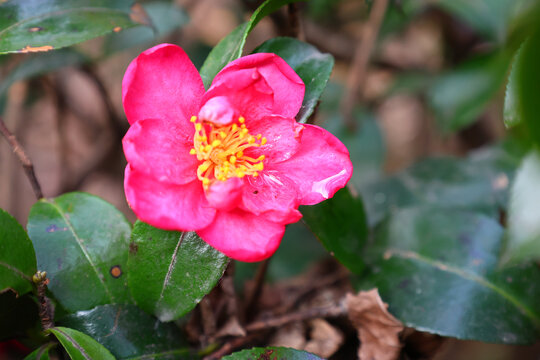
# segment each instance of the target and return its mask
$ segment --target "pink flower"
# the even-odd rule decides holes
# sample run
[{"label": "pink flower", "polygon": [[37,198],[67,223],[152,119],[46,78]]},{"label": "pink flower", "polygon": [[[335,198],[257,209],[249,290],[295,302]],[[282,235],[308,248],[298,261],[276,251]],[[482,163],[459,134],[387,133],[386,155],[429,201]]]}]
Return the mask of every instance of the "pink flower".
[{"label": "pink flower", "polygon": [[303,82],[284,60],[274,54],[262,53],[246,56],[232,62],[218,74],[206,93],[198,72],[183,50],[176,45],[162,44],[142,52],[129,66],[123,80],[123,105],[131,126],[122,142],[128,163],[125,174],[125,193],[131,208],[142,221],[166,230],[196,231],[203,240],[228,256],[241,261],[260,261],[272,255],[279,245],[286,225],[300,220],[299,205],[312,205],[329,198],[351,178],[352,166],[347,149],[336,137],[318,126],[298,124],[294,118],[301,106],[305,88]]}]

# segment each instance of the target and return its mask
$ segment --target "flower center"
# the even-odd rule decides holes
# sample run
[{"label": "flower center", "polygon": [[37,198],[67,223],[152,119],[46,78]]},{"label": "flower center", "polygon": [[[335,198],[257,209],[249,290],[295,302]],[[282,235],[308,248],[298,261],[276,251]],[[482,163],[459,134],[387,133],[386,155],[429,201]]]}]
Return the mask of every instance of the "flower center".
[{"label": "flower center", "polygon": [[196,116],[192,116],[190,121],[194,124],[195,129],[194,140],[193,139],[194,146],[190,151],[190,155],[196,155],[201,164],[198,166],[197,175],[206,190],[213,181],[224,181],[230,178],[235,177],[242,178],[247,175],[258,177],[258,172],[264,169],[263,161],[265,157],[263,154],[256,159],[245,154],[245,151],[250,148],[263,146],[267,141],[260,133],[255,136],[250,134],[245,124],[245,118],[239,117],[237,121],[225,126],[219,126],[207,121],[200,121]]}]

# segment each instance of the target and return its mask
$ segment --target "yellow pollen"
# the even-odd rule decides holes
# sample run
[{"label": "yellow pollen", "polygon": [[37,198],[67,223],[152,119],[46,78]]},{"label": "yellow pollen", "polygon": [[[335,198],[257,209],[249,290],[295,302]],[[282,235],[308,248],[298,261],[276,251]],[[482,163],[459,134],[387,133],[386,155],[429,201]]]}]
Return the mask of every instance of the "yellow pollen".
[{"label": "yellow pollen", "polygon": [[246,176],[258,177],[264,168],[265,155],[254,155],[251,151],[266,144],[266,139],[261,134],[251,135],[245,123],[246,119],[241,116],[233,124],[222,126],[217,125],[192,116],[190,120],[194,124],[195,132],[193,139],[193,148],[188,151],[192,155],[196,155],[199,163],[197,170],[197,176],[203,185],[204,189],[208,189],[211,184],[217,181],[225,181],[233,177],[242,178]]}]

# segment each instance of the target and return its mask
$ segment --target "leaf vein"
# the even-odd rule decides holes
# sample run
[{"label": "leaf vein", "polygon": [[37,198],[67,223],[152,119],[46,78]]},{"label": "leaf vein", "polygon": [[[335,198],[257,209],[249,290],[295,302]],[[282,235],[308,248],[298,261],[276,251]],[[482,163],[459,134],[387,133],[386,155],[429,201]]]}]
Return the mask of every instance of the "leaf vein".
[{"label": "leaf vein", "polygon": [[475,282],[491,290],[511,303],[524,314],[530,318],[538,325],[540,325],[540,317],[529,308],[508,292],[501,288],[496,286],[496,285],[485,278],[468,271],[456,267],[443,262],[426,257],[414,252],[396,249],[390,249],[385,255],[384,257],[396,255],[404,259],[414,260],[428,264],[440,270],[452,273],[464,278]]}]

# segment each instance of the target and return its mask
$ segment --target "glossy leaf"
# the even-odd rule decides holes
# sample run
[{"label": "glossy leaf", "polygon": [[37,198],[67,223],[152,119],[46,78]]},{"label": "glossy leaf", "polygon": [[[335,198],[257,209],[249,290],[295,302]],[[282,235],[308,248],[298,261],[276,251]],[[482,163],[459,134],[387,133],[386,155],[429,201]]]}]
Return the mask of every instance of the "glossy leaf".
[{"label": "glossy leaf", "polygon": [[125,0],[116,1],[98,0],[70,0],[66,1],[52,0],[11,0],[0,3],[0,53],[22,53],[47,51],[68,46],[113,32],[132,27],[146,20],[138,6],[130,10],[131,1]]},{"label": "glossy leaf", "polygon": [[509,140],[502,143],[475,151],[466,158],[462,159],[447,157],[435,157],[422,160],[398,174],[381,180],[377,180],[360,187],[370,225],[378,224],[393,208],[401,208],[419,204],[427,204],[445,207],[454,207],[482,212],[493,217],[498,217],[500,210],[507,208],[509,187],[511,181],[524,153],[522,146]]},{"label": "glossy leaf", "polygon": [[508,232],[507,247],[505,257],[505,261],[515,262],[536,259],[540,259],[540,212],[537,210],[540,203],[540,194],[539,190],[540,178],[540,154],[536,151],[532,151],[524,160],[517,173],[515,180],[512,185],[508,220]]},{"label": "glossy leaf", "polygon": [[322,53],[313,46],[293,38],[288,38],[284,37],[270,39],[254,50],[255,53],[274,53],[281,57],[292,67],[302,80],[306,86],[304,100],[301,108],[296,118],[298,122],[305,123],[315,108],[322,93],[325,88],[333,68],[334,62],[333,55]]},{"label": "glossy leaf", "polygon": [[540,69],[538,65],[540,62],[540,28],[522,46],[515,65],[517,94],[521,112],[521,120],[525,125],[530,136],[536,144],[540,144],[540,123],[538,120],[538,99],[537,94],[540,93]]},{"label": "glossy leaf", "polygon": [[194,308],[199,301],[213,288],[221,277],[228,262],[228,258],[210,246],[202,240],[193,232],[185,232],[167,231],[155,228],[139,221],[134,226],[128,264],[128,277],[130,289],[137,304],[144,310],[155,315],[162,321],[169,321],[179,318]]},{"label": "glossy leaf", "polygon": [[153,26],[151,27],[141,26],[135,27],[118,32],[114,32],[107,36],[104,46],[104,53],[109,54],[136,46],[142,46],[168,34],[187,23],[189,19],[187,14],[176,3],[168,1],[154,1],[147,3],[140,4],[144,9]]},{"label": "glossy leaf", "polygon": [[322,358],[308,352],[282,347],[267,347],[265,348],[255,348],[248,350],[243,350],[224,357],[223,360],[249,360],[258,359],[265,360],[263,359],[282,360],[322,360]]},{"label": "glossy leaf", "polygon": [[114,303],[127,303],[132,301],[127,288],[127,278],[124,273],[127,267],[127,256],[131,226],[122,213],[105,201],[89,194],[76,192],[65,194],[53,199],[42,199],[33,206],[30,212],[28,224],[28,232],[36,250],[39,269],[47,272],[50,280],[48,287],[63,307],[70,312],[89,309],[101,304]]},{"label": "glossy leaf", "polygon": [[515,15],[517,8],[522,5],[525,1],[521,0],[476,0],[472,1],[468,0],[438,0],[437,5],[442,8],[453,14],[458,18],[464,21],[475,29],[486,38],[497,43],[502,44],[506,41],[509,23],[512,15]]},{"label": "glossy leaf", "polygon": [[69,355],[72,360],[91,360],[95,359],[106,360],[114,360],[115,358],[109,351],[89,336],[79,331],[63,327],[55,327],[48,330],[48,331],[56,336],[59,341]]},{"label": "glossy leaf", "polygon": [[487,104],[497,92],[504,81],[511,57],[504,53],[496,53],[469,61],[455,69],[443,75],[433,83],[429,90],[428,100],[436,116],[437,121],[441,129],[446,132],[457,131],[473,123],[482,113]]},{"label": "glossy leaf", "polygon": [[219,42],[212,50],[208,56],[200,70],[201,77],[206,88],[209,87],[213,79],[222,68],[230,62],[241,57],[247,37],[251,31],[258,23],[261,19],[285,5],[291,3],[306,0],[266,0],[253,14],[248,22],[243,23],[236,28],[228,35]]},{"label": "glossy leaf", "polygon": [[8,213],[0,208],[0,293],[8,289],[11,289],[20,295],[32,290],[32,275],[36,273],[37,269],[35,253],[31,242],[22,226]]},{"label": "glossy leaf", "polygon": [[90,336],[109,350],[118,359],[131,359],[135,358],[150,359],[176,359],[189,358],[189,352],[187,344],[177,326],[171,323],[163,323],[154,317],[147,314],[135,305],[103,305],[87,311],[81,311],[67,316],[57,321],[63,325],[78,330]]},{"label": "glossy leaf", "polygon": [[338,191],[332,198],[313,206],[304,206],[300,208],[303,215],[303,219],[329,252],[354,273],[360,273],[364,270],[363,253],[363,249],[368,237],[368,229],[366,217],[361,199],[353,197],[347,188]]},{"label": "glossy leaf", "polygon": [[43,345],[24,358],[24,360],[50,360],[50,358],[49,351],[57,345],[53,343],[49,343]]},{"label": "glossy leaf", "polygon": [[376,229],[374,240],[367,252],[372,262],[370,274],[361,282],[363,288],[377,287],[383,300],[389,304],[389,311],[406,325],[424,331],[463,339],[512,344],[532,343],[537,339],[540,322],[540,304],[537,300],[540,295],[540,269],[535,266],[528,266],[499,270],[497,266],[504,231],[496,221],[479,213],[430,207],[417,207],[394,211],[388,220]]}]

